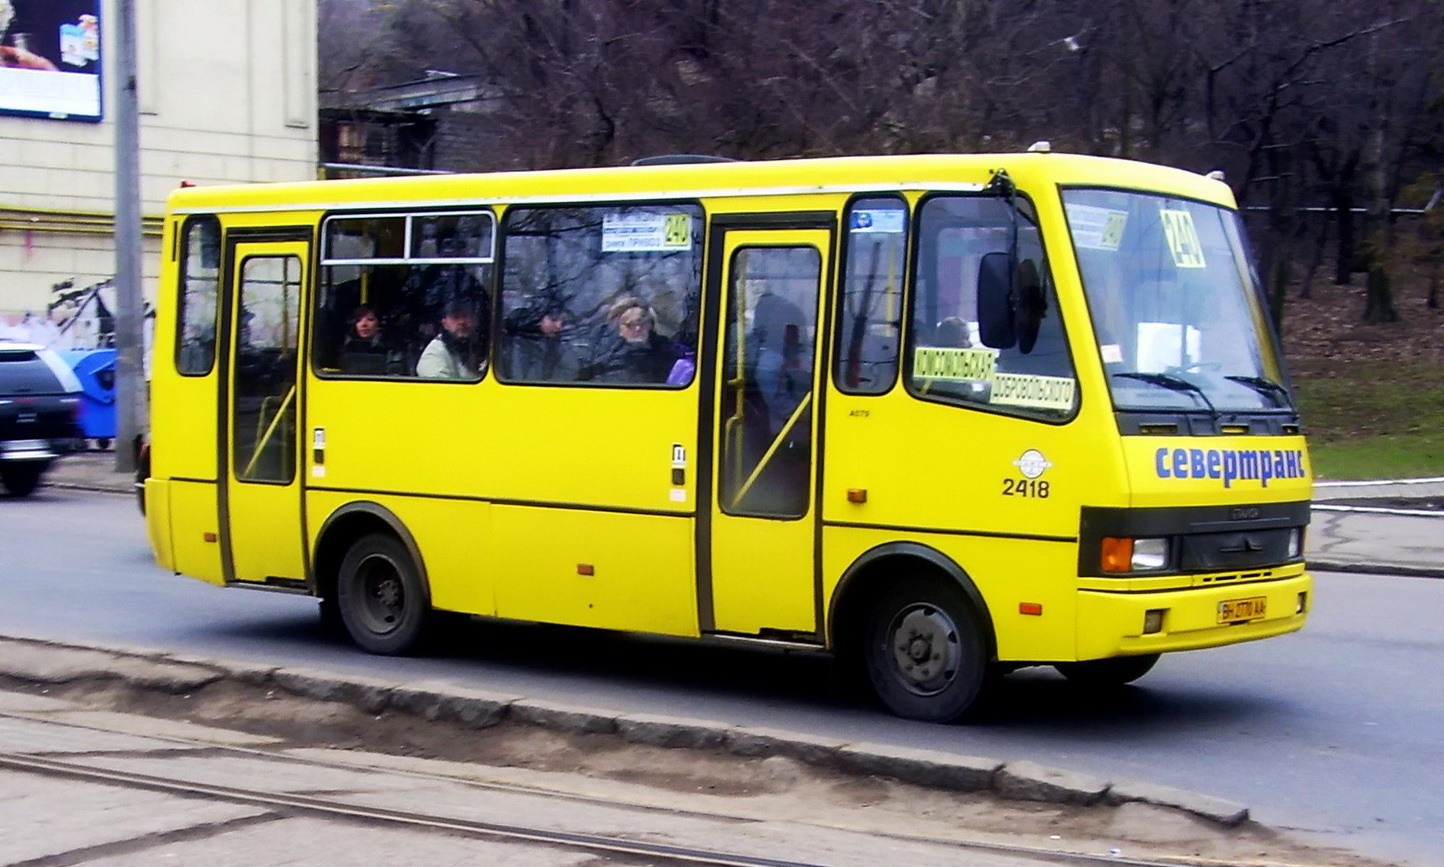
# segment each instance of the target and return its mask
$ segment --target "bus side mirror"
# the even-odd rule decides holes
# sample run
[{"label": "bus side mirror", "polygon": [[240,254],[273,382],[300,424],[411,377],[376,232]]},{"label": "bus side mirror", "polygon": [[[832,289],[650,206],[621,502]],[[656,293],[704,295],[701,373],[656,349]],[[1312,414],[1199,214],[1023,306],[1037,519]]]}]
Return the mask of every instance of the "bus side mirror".
[{"label": "bus side mirror", "polygon": [[1013,282],[1014,260],[1008,252],[992,252],[984,255],[980,261],[977,289],[977,317],[979,325],[979,337],[984,346],[996,349],[1012,348],[1017,342],[1012,287]]},{"label": "bus side mirror", "polygon": [[1023,259],[1016,268],[1014,300],[1016,308],[1014,312],[1019,348],[1024,355],[1032,351],[1037,339],[1041,323],[1047,312],[1047,303],[1038,267],[1032,259]]},{"label": "bus side mirror", "polygon": [[977,293],[980,340],[985,346],[996,349],[1007,349],[1016,345],[1024,355],[1031,352],[1036,342],[1041,322],[1046,314],[1047,304],[1040,273],[1035,262],[1028,258],[1018,262],[1008,252],[992,252],[984,255],[980,264]]}]

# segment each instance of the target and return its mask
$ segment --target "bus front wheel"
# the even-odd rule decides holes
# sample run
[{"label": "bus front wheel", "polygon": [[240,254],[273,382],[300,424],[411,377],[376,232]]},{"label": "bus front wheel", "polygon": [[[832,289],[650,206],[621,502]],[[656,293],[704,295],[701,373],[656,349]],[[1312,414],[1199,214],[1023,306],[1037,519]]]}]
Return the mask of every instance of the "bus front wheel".
[{"label": "bus front wheel", "polygon": [[337,604],[342,622],[353,641],[368,652],[387,655],[402,655],[414,649],[423,635],[430,613],[428,595],[418,569],[407,549],[393,536],[378,533],[364,536],[352,545],[341,563],[337,586]]},{"label": "bus front wheel", "polygon": [[1070,681],[1083,685],[1100,687],[1119,686],[1133,682],[1148,673],[1159,660],[1160,654],[1149,654],[1065,663],[1057,663],[1053,666]]},{"label": "bus front wheel", "polygon": [[874,691],[885,706],[900,717],[924,721],[947,722],[959,718],[978,700],[988,679],[988,650],[978,615],[959,589],[940,581],[914,579],[899,583],[882,594],[867,620],[864,660]]}]

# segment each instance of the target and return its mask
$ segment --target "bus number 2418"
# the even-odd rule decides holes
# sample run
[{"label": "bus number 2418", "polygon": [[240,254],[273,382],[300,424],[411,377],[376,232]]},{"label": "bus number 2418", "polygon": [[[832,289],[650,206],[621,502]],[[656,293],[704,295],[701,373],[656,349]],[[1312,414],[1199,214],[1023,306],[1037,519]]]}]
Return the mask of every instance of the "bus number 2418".
[{"label": "bus number 2418", "polygon": [[1018,479],[1003,479],[1003,495],[1040,498],[1048,498],[1050,493],[1050,486],[1048,481],[1044,480]]}]

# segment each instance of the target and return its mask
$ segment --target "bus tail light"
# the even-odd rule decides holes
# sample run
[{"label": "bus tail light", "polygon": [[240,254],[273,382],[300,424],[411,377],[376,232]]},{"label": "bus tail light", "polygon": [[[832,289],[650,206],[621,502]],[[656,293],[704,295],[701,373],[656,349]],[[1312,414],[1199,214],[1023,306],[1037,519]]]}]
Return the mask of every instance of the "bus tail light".
[{"label": "bus tail light", "polygon": [[1169,547],[1167,538],[1103,537],[1100,556],[1100,568],[1104,573],[1115,574],[1158,571],[1168,566]]}]

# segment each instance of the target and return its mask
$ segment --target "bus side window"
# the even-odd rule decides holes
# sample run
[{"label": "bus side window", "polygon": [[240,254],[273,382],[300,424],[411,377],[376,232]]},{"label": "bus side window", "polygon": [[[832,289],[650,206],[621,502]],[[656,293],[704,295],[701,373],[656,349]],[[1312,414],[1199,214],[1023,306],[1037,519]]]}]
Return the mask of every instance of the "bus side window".
[{"label": "bus side window", "polygon": [[175,361],[176,371],[184,375],[207,375],[213,367],[216,349],[216,327],[220,279],[220,225],[215,217],[205,216],[188,219],[182,229],[180,281],[177,291],[177,333]]},{"label": "bus side window", "polygon": [[585,382],[603,385],[686,387],[694,378],[700,302],[704,214],[698,204],[679,204],[514,208],[505,215],[503,234],[505,270],[501,277],[499,300],[502,328],[497,353],[499,379],[513,383]]},{"label": "bus side window", "polygon": [[339,216],[325,220],[323,231],[322,272],[316,297],[312,362],[321,376],[416,379],[419,358],[442,333],[446,310],[467,307],[473,325],[464,336],[450,335],[442,341],[461,362],[451,377],[475,381],[483,374],[488,360],[489,289],[492,279],[494,220],[490,211]]},{"label": "bus side window", "polygon": [[880,394],[890,390],[896,380],[901,329],[903,277],[907,243],[908,215],[906,203],[898,197],[857,199],[849,205],[846,217],[848,229],[845,244],[837,357],[834,380],[841,391],[857,394]]}]

